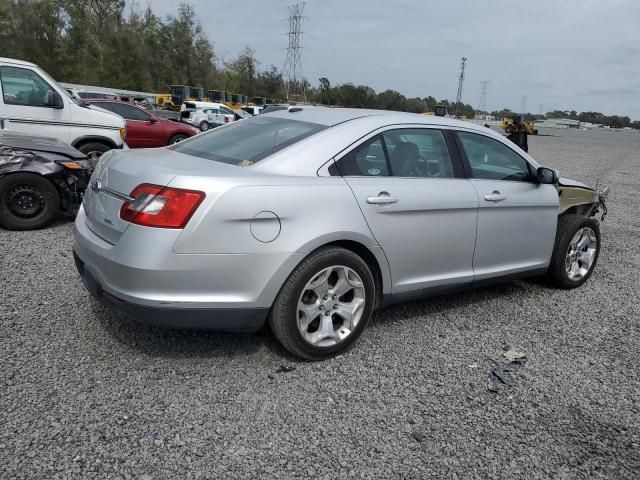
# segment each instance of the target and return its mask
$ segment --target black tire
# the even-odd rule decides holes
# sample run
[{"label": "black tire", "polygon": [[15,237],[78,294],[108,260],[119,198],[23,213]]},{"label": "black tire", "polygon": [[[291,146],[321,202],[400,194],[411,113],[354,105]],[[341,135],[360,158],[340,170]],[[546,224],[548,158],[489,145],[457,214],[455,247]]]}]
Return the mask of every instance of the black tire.
[{"label": "black tire", "polygon": [[209,123],[206,121],[202,121],[199,126],[199,128],[201,132],[205,132],[205,131],[209,130]]},{"label": "black tire", "polygon": [[[284,347],[289,352],[304,359],[317,361],[330,358],[346,350],[361,334],[370,319],[375,303],[375,284],[373,276],[369,268],[362,258],[349,250],[338,247],[324,247],[310,254],[300,263],[285,282],[274,302],[269,318],[269,324],[272,331]],[[345,266],[355,271],[362,279],[365,295],[365,304],[359,321],[351,333],[342,341],[332,346],[321,347],[312,345],[304,339],[297,325],[297,304],[305,286],[321,270],[331,266]]]},{"label": "black tire", "polygon": [[60,196],[54,185],[47,179],[37,174],[24,172],[8,174],[0,180],[0,225],[10,230],[31,230],[43,228],[52,222],[60,211]]},{"label": "black tire", "polygon": [[180,142],[189,138],[188,135],[179,133],[172,136],[169,141],[169,145],[172,145]]},{"label": "black tire", "polygon": [[88,156],[94,169],[97,164],[99,159],[103,154],[112,149],[113,148],[103,143],[97,142],[90,142],[88,143],[84,143],[77,147],[78,150]]},{"label": "black tire", "polygon": [[[547,274],[547,277],[555,287],[565,289],[569,289],[578,287],[588,280],[592,273],[597,263],[601,246],[601,241],[599,223],[595,218],[586,217],[582,215],[564,215],[558,218],[558,225],[554,247],[550,264]],[[593,261],[587,273],[579,279],[575,280],[571,279],[567,271],[566,260],[569,253],[570,242],[579,230],[585,227],[589,227],[594,233],[597,241]]]}]

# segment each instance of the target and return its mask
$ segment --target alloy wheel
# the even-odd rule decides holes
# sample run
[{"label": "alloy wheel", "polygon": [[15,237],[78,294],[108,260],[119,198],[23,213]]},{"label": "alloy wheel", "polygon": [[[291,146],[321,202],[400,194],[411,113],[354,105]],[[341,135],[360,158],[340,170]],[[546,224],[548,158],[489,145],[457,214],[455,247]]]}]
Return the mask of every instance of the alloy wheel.
[{"label": "alloy wheel", "polygon": [[572,281],[579,281],[587,275],[593,265],[595,259],[597,248],[597,238],[595,233],[590,227],[583,227],[576,232],[569,244],[565,260],[565,268],[568,278]]},{"label": "alloy wheel", "polygon": [[299,331],[306,342],[317,347],[329,347],[340,343],[350,336],[356,328],[362,316],[365,306],[365,290],[363,282],[359,274],[349,267],[336,265],[326,268],[315,274],[303,289],[297,304],[297,323]]}]

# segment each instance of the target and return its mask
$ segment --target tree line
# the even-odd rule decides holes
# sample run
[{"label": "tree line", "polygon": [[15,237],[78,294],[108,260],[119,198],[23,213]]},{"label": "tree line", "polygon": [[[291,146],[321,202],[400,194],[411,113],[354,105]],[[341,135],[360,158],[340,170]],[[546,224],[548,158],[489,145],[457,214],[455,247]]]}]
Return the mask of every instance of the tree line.
[{"label": "tree line", "polygon": [[[175,14],[161,19],[150,7],[141,10],[136,3],[123,0],[0,0],[0,56],[23,59],[38,64],[59,81],[124,89],[166,93],[170,84],[182,84],[256,96],[280,99],[285,97],[282,72],[272,65],[262,69],[253,50],[248,46],[235,58],[225,61],[216,55],[213,44],[204,31],[193,8],[187,3],[178,4]],[[321,104],[405,111],[418,113],[433,112],[436,104],[445,104],[450,112],[472,119],[477,112],[471,105],[428,96],[408,98],[394,90],[376,91],[368,86],[348,83],[334,85],[323,76],[314,87],[304,80],[307,100]],[[548,114],[605,124],[613,127],[630,126],[640,129],[640,122],[631,122],[630,117],[606,116],[597,112],[554,112]],[[492,112],[498,119],[512,114],[511,110]],[[525,118],[536,119],[534,115],[526,114]]]}]

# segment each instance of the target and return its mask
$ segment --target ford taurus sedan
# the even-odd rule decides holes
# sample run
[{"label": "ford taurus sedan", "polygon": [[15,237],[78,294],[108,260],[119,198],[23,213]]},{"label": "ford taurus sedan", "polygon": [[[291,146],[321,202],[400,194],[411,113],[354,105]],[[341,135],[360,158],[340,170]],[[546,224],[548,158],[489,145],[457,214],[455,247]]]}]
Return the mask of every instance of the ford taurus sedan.
[{"label": "ford taurus sedan", "polygon": [[542,167],[499,134],[480,126],[445,118],[391,112],[298,106],[234,123],[164,149],[145,151],[112,151],[102,157],[76,220],[74,250],[77,267],[89,292],[103,302],[131,316],[162,326],[256,332],[267,322],[286,350],[306,359],[324,359],[343,351],[359,337],[376,308],[395,302],[529,276],[545,275],[559,288],[576,288],[591,276],[600,250],[599,210],[604,213],[604,196],[580,183],[558,178],[557,171]]}]

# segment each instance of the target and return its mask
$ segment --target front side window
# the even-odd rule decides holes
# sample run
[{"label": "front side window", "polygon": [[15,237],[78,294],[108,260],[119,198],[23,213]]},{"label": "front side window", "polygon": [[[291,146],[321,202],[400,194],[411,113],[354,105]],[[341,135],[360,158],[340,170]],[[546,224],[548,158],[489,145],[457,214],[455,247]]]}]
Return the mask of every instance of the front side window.
[{"label": "front side window", "polygon": [[435,129],[399,129],[386,131],[382,134],[388,153],[393,176],[406,177],[449,178],[455,178],[453,164],[443,132]]},{"label": "front side window", "polygon": [[55,92],[51,86],[36,73],[34,71],[22,68],[3,66],[0,69],[0,80],[2,84],[4,103],[8,105],[15,105],[39,107],[50,107],[50,97]]},{"label": "front side window", "polygon": [[148,114],[134,107],[127,105],[116,103],[103,102],[95,104],[100,107],[106,109],[115,113],[119,115],[128,120],[137,120],[148,121],[150,117]]},{"label": "front side window", "polygon": [[528,163],[524,158],[507,146],[496,140],[483,135],[464,132],[457,132],[469,162],[473,177],[480,179],[515,181],[532,181],[533,175]]},{"label": "front side window", "polygon": [[232,123],[222,128],[216,129],[204,135],[199,135],[170,147],[178,152],[224,163],[242,166],[249,166],[283,149],[328,128],[324,125],[274,117],[254,117],[245,121]]},{"label": "front side window", "polygon": [[348,153],[335,163],[335,168],[330,167],[329,171],[332,175],[353,176],[389,176],[388,165],[380,135],[376,135],[365,142]]}]

